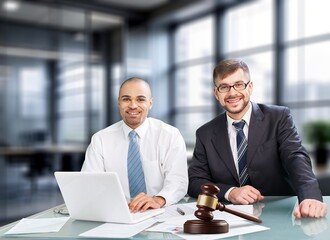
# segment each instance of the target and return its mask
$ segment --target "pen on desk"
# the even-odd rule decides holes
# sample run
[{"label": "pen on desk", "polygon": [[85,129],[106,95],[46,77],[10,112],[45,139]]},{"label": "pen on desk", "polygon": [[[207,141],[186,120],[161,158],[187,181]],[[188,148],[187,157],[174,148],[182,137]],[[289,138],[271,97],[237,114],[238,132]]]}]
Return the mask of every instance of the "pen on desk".
[{"label": "pen on desk", "polygon": [[185,215],[185,213],[182,209],[178,208],[176,209],[179,214],[184,215]]}]

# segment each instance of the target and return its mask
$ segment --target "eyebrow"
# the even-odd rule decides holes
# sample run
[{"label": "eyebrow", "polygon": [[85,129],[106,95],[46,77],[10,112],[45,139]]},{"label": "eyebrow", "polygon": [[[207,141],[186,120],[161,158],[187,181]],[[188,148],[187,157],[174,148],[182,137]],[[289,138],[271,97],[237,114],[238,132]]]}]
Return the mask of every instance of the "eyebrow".
[{"label": "eyebrow", "polygon": [[[120,97],[123,98],[128,98],[126,97],[130,98],[133,96],[128,95],[124,95]],[[139,95],[135,98],[147,98],[147,97],[143,95]]]},{"label": "eyebrow", "polygon": [[[245,83],[244,80],[239,80],[237,81],[236,81],[232,84],[235,84],[241,82]],[[231,84],[225,83],[220,83],[220,85],[229,85]]]}]

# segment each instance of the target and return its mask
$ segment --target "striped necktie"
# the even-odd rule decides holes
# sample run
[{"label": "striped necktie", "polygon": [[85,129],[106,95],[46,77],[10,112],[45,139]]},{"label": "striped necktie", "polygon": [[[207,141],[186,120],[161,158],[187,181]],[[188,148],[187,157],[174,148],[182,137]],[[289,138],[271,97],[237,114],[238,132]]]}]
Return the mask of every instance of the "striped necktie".
[{"label": "striped necktie", "polygon": [[127,163],[129,184],[130,194],[131,198],[133,198],[141,192],[147,193],[146,192],[146,188],[143,170],[141,161],[140,154],[139,146],[137,140],[137,134],[134,130],[129,133],[130,140],[129,144],[128,153]]},{"label": "striped necktie", "polygon": [[247,170],[247,140],[244,134],[243,130],[245,123],[244,119],[239,122],[237,122],[233,123],[234,126],[237,132],[236,140],[237,146],[238,161],[239,171],[239,176],[240,184],[241,186],[246,185],[249,180],[249,178]]}]

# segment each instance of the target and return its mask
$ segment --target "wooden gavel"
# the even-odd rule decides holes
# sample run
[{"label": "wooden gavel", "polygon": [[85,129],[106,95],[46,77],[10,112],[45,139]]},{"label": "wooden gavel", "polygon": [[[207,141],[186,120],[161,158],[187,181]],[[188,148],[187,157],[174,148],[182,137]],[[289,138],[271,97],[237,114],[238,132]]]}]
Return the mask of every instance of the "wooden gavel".
[{"label": "wooden gavel", "polygon": [[202,193],[199,196],[196,205],[198,209],[195,211],[195,215],[198,219],[191,220],[187,220],[184,224],[183,229],[185,233],[196,234],[212,234],[225,233],[229,231],[229,224],[224,220],[213,220],[213,211],[218,210],[227,212],[240,217],[254,222],[261,223],[262,221],[258,218],[252,215],[247,214],[227,207],[223,204],[218,201],[217,195],[221,190],[215,185],[211,183],[208,183],[201,186]]},{"label": "wooden gavel", "polygon": [[197,201],[197,205],[198,210],[195,211],[195,216],[199,219],[209,221],[213,219],[213,211],[216,210],[224,211],[240,217],[254,222],[260,223],[263,221],[262,220],[252,215],[247,214],[227,207],[223,204],[220,202],[218,202],[218,199],[216,195],[218,194],[220,190],[219,189],[216,185],[209,183],[202,185],[201,190],[202,188],[202,192],[199,196]]}]

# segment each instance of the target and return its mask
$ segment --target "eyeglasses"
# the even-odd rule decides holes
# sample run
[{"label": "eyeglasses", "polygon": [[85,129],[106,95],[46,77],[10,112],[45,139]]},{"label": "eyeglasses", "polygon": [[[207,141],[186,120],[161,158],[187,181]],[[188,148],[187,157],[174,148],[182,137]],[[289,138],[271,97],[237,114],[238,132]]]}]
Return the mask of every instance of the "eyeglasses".
[{"label": "eyeglasses", "polygon": [[217,91],[221,93],[224,93],[229,92],[232,87],[236,90],[238,91],[242,91],[242,90],[246,89],[247,85],[251,82],[249,81],[246,83],[242,82],[244,81],[240,81],[238,82],[237,82],[232,85],[225,84],[221,84],[217,87]]}]

